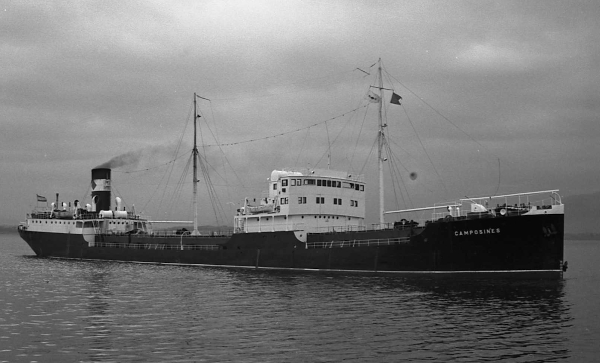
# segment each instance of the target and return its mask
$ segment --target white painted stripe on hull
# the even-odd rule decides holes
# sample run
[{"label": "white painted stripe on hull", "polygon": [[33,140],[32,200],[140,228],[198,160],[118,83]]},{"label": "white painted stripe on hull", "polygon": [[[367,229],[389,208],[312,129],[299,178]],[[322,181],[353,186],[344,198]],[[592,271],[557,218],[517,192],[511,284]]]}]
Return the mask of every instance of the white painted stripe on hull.
[{"label": "white painted stripe on hull", "polygon": [[333,272],[344,273],[389,274],[426,275],[477,274],[485,274],[489,275],[494,274],[518,274],[533,273],[537,274],[546,273],[563,273],[561,269],[538,270],[475,270],[453,271],[399,271],[377,270],[358,270],[336,269],[291,268],[281,267],[248,266],[236,265],[199,264],[164,262],[138,261],[110,260],[104,259],[70,258],[66,257],[47,257],[54,259],[85,261],[96,261],[143,264],[180,266],[197,267],[241,268],[246,269],[298,271],[303,272]]}]

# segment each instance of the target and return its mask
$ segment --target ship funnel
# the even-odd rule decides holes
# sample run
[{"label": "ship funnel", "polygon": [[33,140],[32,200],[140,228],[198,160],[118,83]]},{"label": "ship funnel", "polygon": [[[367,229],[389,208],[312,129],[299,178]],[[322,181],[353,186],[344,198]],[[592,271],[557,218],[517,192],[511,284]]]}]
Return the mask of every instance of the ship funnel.
[{"label": "ship funnel", "polygon": [[92,169],[91,174],[92,200],[95,201],[95,211],[107,210],[111,210],[111,187],[110,185],[111,169],[107,168],[95,168],[97,169]]}]

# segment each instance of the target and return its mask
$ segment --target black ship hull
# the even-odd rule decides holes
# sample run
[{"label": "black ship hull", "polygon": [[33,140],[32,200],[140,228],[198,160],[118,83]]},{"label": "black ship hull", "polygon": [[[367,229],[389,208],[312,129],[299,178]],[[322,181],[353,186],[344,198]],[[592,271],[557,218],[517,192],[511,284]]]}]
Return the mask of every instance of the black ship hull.
[{"label": "black ship hull", "polygon": [[419,274],[483,274],[546,277],[561,277],[564,248],[563,232],[564,214],[544,214],[540,215],[435,221],[420,227],[403,227],[371,231],[319,233],[308,234],[305,241],[300,241],[292,231],[239,233],[228,236],[178,236],[162,237],[140,234],[100,234],[86,237],[75,234],[36,232],[20,228],[19,233],[37,255],[43,257],[212,266],[331,271],[352,271],[374,273]]}]

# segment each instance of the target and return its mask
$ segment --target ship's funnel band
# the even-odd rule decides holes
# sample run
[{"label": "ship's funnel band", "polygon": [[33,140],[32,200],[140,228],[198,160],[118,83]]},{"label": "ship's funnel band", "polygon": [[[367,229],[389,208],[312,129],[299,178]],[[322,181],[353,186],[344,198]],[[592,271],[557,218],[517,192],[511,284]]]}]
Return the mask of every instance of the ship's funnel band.
[{"label": "ship's funnel band", "polygon": [[96,191],[100,192],[105,191],[110,191],[111,189],[110,184],[110,180],[104,179],[96,179],[92,180],[92,191],[96,192]]}]

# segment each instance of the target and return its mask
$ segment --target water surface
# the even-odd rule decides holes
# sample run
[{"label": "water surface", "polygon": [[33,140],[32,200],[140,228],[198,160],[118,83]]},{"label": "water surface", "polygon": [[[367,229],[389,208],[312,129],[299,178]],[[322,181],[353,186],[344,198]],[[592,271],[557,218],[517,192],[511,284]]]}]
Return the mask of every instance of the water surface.
[{"label": "water surface", "polygon": [[165,265],[44,259],[35,258],[16,234],[3,234],[0,240],[0,361],[15,362],[297,362],[386,362],[409,361],[462,362],[510,362],[593,361],[600,352],[595,343],[600,339],[599,292],[600,274],[596,262],[600,256],[600,242],[571,241],[565,246],[570,268],[564,279],[556,281],[477,279],[454,279],[409,278],[188,267]]}]

